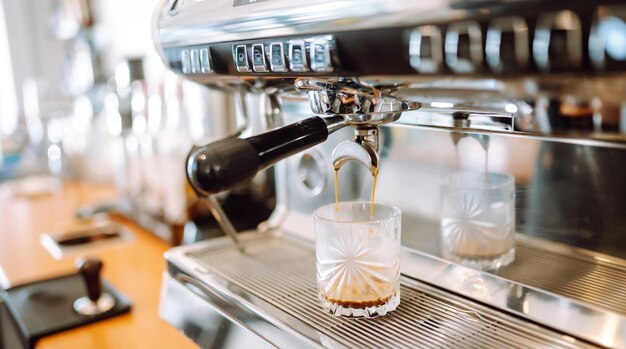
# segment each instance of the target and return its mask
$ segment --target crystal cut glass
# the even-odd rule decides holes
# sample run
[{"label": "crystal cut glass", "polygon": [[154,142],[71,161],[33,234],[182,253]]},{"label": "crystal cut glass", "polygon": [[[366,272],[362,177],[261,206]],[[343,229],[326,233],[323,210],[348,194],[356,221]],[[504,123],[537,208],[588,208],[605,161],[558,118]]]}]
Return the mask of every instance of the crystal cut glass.
[{"label": "crystal cut glass", "polygon": [[515,189],[514,177],[507,174],[460,172],[451,175],[445,179],[442,188],[441,231],[441,244],[444,258],[477,269],[494,269],[510,264],[514,259],[515,251],[514,247],[515,231]]},{"label": "crystal cut glass", "polygon": [[319,300],[323,308],[333,314],[354,317],[377,317],[395,309],[400,301],[399,279],[400,271],[400,255],[401,214],[398,208],[380,204],[375,204],[374,216],[370,216],[371,202],[341,202],[337,211],[335,204],[324,206],[315,211],[316,254],[317,264],[317,279],[319,291]]}]

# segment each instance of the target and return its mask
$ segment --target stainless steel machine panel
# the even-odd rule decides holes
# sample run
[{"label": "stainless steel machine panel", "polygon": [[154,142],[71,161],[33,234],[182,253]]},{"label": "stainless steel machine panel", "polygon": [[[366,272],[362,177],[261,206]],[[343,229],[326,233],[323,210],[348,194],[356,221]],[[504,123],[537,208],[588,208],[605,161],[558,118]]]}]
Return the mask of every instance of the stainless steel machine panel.
[{"label": "stainless steel machine panel", "polygon": [[[626,287],[626,187],[626,99],[626,1],[593,1],[495,0],[390,1],[358,0],[296,2],[285,0],[248,1],[244,0],[195,1],[163,0],[154,19],[154,41],[164,63],[175,72],[214,89],[248,94],[258,105],[248,105],[248,114],[268,128],[265,134],[219,141],[193,150],[186,167],[192,186],[218,208],[214,194],[245,182],[257,172],[274,165],[276,208],[271,218],[245,239],[224,225],[242,253],[219,239],[171,251],[168,255],[168,282],[196,290],[208,304],[219,305],[222,316],[261,337],[265,344],[283,347],[293,339],[299,346],[352,347],[384,346],[429,347],[626,347]],[[339,169],[335,151],[348,139],[353,151],[339,175],[339,200],[369,200],[373,173],[379,175],[375,200],[397,206],[402,210],[402,302],[397,312],[373,321],[335,318],[321,312],[316,304],[313,252],[313,210],[334,200],[333,171]],[[516,258],[509,266],[487,272],[471,269],[442,259],[442,180],[454,172],[470,172],[507,175],[515,180],[511,195],[515,208]],[[172,309],[173,294],[166,285],[162,308]],[[181,329],[181,324],[164,311],[164,317]],[[228,222],[228,218],[215,209],[219,221]]]}]

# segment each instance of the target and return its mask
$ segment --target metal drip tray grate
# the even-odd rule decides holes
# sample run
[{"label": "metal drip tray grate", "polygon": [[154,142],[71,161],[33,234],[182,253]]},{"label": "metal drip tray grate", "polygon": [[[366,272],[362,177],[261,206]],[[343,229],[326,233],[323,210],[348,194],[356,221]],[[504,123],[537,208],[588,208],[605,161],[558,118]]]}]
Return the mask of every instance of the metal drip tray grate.
[{"label": "metal drip tray grate", "polygon": [[497,274],[507,279],[529,285],[574,299],[582,301],[621,313],[626,314],[626,267],[617,264],[600,258],[595,258],[565,251],[552,251],[542,246],[534,246],[529,239],[528,241],[519,243],[516,252],[516,261],[509,266],[501,269]]},{"label": "metal drip tray grate", "polygon": [[451,347],[492,348],[496,347],[519,348],[543,348],[547,347],[578,348],[593,347],[586,343],[462,298],[408,278],[403,278],[401,289],[401,304],[396,311],[384,317],[373,319],[353,319],[336,317],[323,312],[317,303],[315,255],[311,248],[283,238],[270,238],[248,246],[246,255],[239,254],[233,247],[227,246],[208,248],[191,252],[187,255],[205,268],[235,284],[246,292],[266,302],[320,333],[320,342],[332,347],[334,343],[350,347],[369,348],[391,347],[404,348],[434,348]]}]

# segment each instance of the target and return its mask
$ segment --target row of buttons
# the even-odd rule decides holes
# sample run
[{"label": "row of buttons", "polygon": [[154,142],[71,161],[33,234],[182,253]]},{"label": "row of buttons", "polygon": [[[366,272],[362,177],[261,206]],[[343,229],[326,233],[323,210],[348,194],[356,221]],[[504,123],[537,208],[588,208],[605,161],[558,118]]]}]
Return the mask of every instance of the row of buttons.
[{"label": "row of buttons", "polygon": [[[442,73],[444,62],[453,73],[472,73],[479,72],[483,64],[483,51],[489,67],[495,73],[522,71],[527,68],[530,58],[529,29],[525,19],[517,16],[493,19],[488,26],[484,51],[483,50],[482,29],[479,23],[472,21],[454,23],[448,26],[444,42],[440,27],[433,25],[426,25],[415,28],[411,33],[409,53],[411,66],[421,74]],[[581,67],[583,59],[583,31],[580,20],[574,12],[566,10],[541,14],[537,19],[532,50],[532,57],[539,71],[563,70]],[[617,17],[616,13],[625,13],[625,9],[614,9],[604,7],[597,12],[589,40],[590,59],[594,67],[602,70],[605,66],[607,57],[615,61],[626,61],[626,49],[612,50],[615,45],[608,38],[626,37],[626,18],[621,16]],[[617,21],[621,25],[613,25]]]},{"label": "row of buttons", "polygon": [[211,61],[208,47],[203,48],[182,49],[180,52],[181,69],[184,74],[205,74],[213,72],[211,65]]},{"label": "row of buttons", "polygon": [[[273,72],[307,72],[311,70],[315,72],[330,72],[334,70],[331,58],[332,46],[332,40],[325,37],[303,40],[299,39],[291,40],[287,43],[288,51],[286,56],[283,42],[272,42],[268,44],[260,43],[249,45],[233,45],[233,58],[236,67],[239,72],[256,72],[260,73],[272,71]],[[309,54],[307,56],[307,46]],[[266,51],[270,52],[266,56]]]}]

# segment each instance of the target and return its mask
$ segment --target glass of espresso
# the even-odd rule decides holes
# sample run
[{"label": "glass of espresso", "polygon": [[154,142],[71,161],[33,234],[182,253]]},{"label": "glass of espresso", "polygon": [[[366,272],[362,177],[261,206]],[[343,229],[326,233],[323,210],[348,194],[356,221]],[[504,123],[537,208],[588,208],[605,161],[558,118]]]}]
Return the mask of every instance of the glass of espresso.
[{"label": "glass of espresso", "polygon": [[401,210],[396,207],[375,203],[373,208],[371,202],[342,202],[321,207],[314,212],[315,220],[317,276],[320,305],[331,314],[352,317],[374,317],[383,315],[396,309],[400,301],[400,291],[399,287],[400,265]]}]

